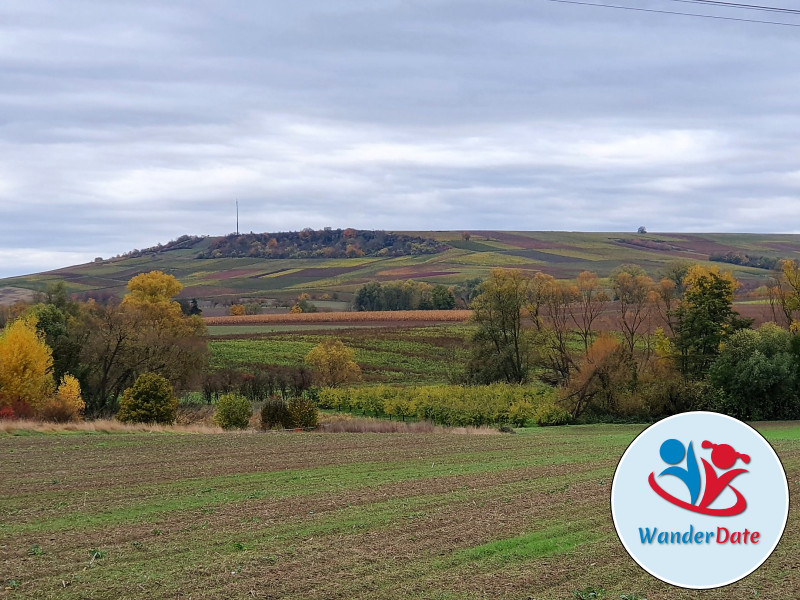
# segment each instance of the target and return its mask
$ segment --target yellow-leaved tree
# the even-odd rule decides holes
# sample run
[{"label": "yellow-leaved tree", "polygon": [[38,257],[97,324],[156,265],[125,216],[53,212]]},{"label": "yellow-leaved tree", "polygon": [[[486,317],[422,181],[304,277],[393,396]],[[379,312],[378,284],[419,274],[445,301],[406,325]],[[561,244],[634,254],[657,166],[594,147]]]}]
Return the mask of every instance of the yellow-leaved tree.
[{"label": "yellow-leaved tree", "polygon": [[125,298],[123,302],[138,304],[170,304],[172,300],[183,288],[182,284],[173,276],[157,270],[137,275],[130,280],[127,285],[129,293]]},{"label": "yellow-leaved tree", "polygon": [[16,319],[0,333],[0,408],[12,411],[9,416],[28,417],[41,412],[44,407],[52,398],[55,386],[52,374],[53,361],[52,352],[36,329],[37,321],[32,317]]},{"label": "yellow-leaved tree", "polygon": [[80,384],[76,378],[70,375],[65,375],[62,379],[54,396],[47,402],[42,407],[37,416],[45,420],[60,422],[75,421],[81,420],[83,412],[85,408],[85,404],[82,398]]},{"label": "yellow-leaved tree", "polygon": [[355,354],[353,350],[348,348],[339,340],[330,339],[323,342],[312,349],[305,358],[305,362],[316,371],[318,382],[321,386],[336,387],[342,384],[361,380],[361,369],[355,361]]}]

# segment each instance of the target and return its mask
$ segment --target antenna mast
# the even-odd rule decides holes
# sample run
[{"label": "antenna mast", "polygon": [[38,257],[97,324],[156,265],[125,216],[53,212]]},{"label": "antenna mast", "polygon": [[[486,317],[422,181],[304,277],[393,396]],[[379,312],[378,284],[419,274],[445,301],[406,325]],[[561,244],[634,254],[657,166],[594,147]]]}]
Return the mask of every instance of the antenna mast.
[{"label": "antenna mast", "polygon": [[239,221],[238,204],[238,200],[236,200],[236,234],[238,237],[239,233]]}]

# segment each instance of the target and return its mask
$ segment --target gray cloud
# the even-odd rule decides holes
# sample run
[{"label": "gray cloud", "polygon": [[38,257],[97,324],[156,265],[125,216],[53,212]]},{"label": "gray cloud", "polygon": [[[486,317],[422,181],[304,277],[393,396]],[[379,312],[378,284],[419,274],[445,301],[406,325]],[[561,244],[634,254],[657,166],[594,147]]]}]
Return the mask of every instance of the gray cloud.
[{"label": "gray cloud", "polygon": [[[233,201],[239,198],[244,231],[331,226],[406,229],[540,229],[631,230],[644,223],[652,231],[800,231],[800,165],[798,161],[800,73],[795,69],[800,43],[795,29],[559,5],[542,0],[479,2],[451,0],[330,0],[315,2],[137,2],[22,0],[0,4],[0,276],[51,268],[161,242],[185,233],[224,234],[234,229]],[[669,0],[650,0],[629,5],[676,9]]]}]

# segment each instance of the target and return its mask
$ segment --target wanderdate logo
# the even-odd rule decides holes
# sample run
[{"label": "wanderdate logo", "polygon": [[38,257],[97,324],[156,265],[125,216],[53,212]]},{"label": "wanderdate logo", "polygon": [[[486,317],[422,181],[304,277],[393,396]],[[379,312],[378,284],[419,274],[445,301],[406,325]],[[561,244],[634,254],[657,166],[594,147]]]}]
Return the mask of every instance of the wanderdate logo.
[{"label": "wanderdate logo", "polygon": [[788,487],[783,467],[771,446],[758,432],[740,421],[717,413],[691,411],[665,419],[643,431],[631,444],[621,458],[614,476],[611,500],[612,517],[620,540],[631,557],[649,573],[670,584],[691,589],[707,589],[728,585],[750,574],[766,560],[778,544],[786,524],[789,505]]},{"label": "wanderdate logo", "polygon": [[[746,499],[731,483],[733,479],[749,471],[742,468],[730,469],[739,460],[749,464],[750,460],[749,455],[737,452],[730,444],[715,444],[707,440],[702,442],[702,449],[712,449],[710,456],[712,465],[705,458],[701,458],[703,470],[701,474],[692,443],[688,443],[688,451],[678,439],[669,439],[661,444],[660,455],[664,462],[671,465],[660,473],[659,478],[667,475],[677,477],[686,487],[690,496],[690,502],[679,499],[664,490],[656,481],[655,473],[651,472],[648,478],[649,485],[657,494],[670,503],[690,511],[713,516],[731,516],[741,514],[747,507]],[[736,502],[732,506],[717,508],[710,507],[725,489],[729,489],[735,494]],[[685,466],[677,466],[685,459]],[[704,488],[704,494],[700,496],[700,490]],[[715,467],[721,471],[719,475]]]}]

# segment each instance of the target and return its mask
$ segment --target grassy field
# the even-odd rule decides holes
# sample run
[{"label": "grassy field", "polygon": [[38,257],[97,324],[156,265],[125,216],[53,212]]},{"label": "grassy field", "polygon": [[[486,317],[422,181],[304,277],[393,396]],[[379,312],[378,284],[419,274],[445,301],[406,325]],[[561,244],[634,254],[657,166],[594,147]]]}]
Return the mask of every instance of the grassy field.
[{"label": "grassy field", "polygon": [[[317,296],[338,294],[347,301],[364,282],[415,279],[433,283],[456,284],[470,278],[483,277],[494,267],[513,267],[533,271],[541,270],[558,278],[573,278],[582,271],[589,270],[605,276],[622,263],[638,263],[654,276],[670,261],[685,259],[703,263],[713,253],[739,252],[779,258],[800,258],[800,236],[763,234],[656,234],[561,232],[516,232],[474,231],[469,241],[462,240],[461,232],[414,232],[446,243],[452,247],[441,254],[387,258],[319,259],[273,259],[241,258],[197,259],[196,254],[210,243],[211,238],[200,240],[195,248],[165,251],[135,258],[115,259],[63,268],[55,271],[0,280],[0,288],[43,290],[49,282],[64,281],[72,292],[100,290],[122,295],[127,281],[138,273],[158,269],[175,275],[185,286],[182,296],[213,299],[224,302],[250,297],[287,299],[304,292]],[[754,286],[769,275],[767,270],[723,264],[733,271],[737,278]]]},{"label": "grassy field", "polygon": [[316,345],[334,336],[356,352],[356,359],[367,382],[415,384],[447,382],[449,373],[457,366],[465,364],[468,353],[464,342],[470,331],[469,325],[459,323],[409,327],[354,327],[331,330],[327,329],[301,330],[294,328],[263,331],[258,325],[242,328],[235,326],[220,326],[213,329],[209,345],[212,369],[227,367],[244,367],[255,363],[285,366],[299,366],[308,352]]},{"label": "grassy field", "polygon": [[[527,430],[519,435],[265,434],[0,434],[0,507],[0,596],[11,598],[370,598],[469,599],[473,598],[570,599],[576,591],[603,588],[611,598],[793,598],[800,592],[797,552],[800,537],[794,505],[782,543],[764,566],[743,581],[721,590],[700,593],[671,588],[647,575],[625,553],[615,535],[608,505],[614,464],[642,426],[585,426]],[[800,474],[800,426],[771,424],[758,427],[772,441],[787,470],[792,495],[796,493]]]}]

